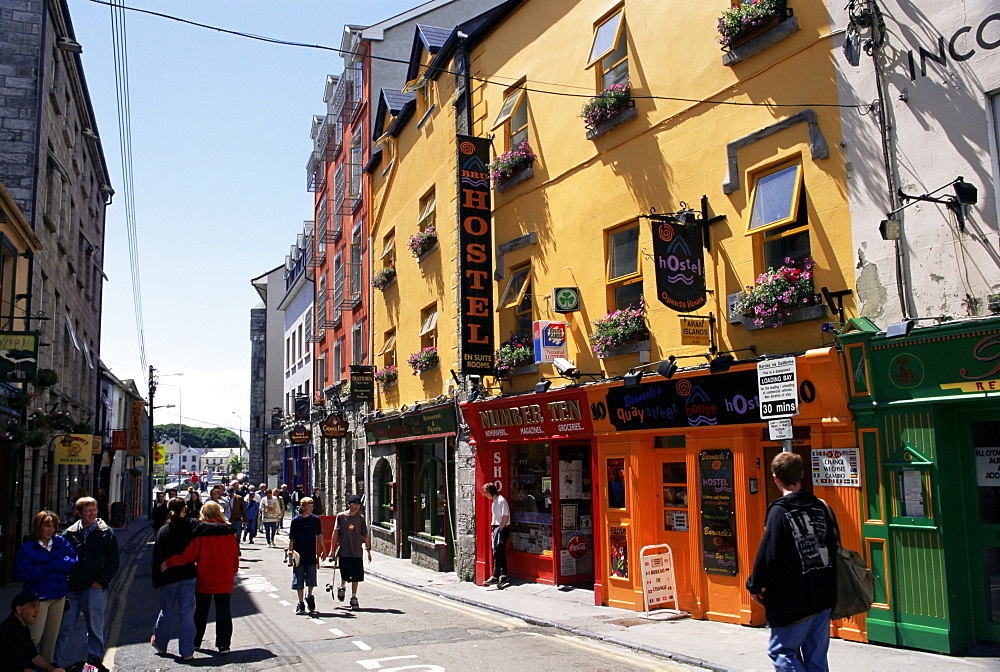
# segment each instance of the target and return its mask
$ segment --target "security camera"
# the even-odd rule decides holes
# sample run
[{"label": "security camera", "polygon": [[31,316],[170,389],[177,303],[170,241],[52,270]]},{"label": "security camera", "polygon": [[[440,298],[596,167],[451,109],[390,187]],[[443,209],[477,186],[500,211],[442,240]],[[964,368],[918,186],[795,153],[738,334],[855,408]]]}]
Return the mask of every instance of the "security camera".
[{"label": "security camera", "polygon": [[561,376],[570,377],[578,376],[579,374],[578,370],[574,364],[568,360],[563,358],[555,358],[553,362],[554,367]]}]

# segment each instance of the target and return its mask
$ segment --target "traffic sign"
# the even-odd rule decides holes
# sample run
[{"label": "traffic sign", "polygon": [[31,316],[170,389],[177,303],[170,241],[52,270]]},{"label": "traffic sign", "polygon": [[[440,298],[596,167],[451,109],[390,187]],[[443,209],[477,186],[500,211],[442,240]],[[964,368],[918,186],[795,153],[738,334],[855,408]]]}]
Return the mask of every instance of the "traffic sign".
[{"label": "traffic sign", "polygon": [[580,310],[580,293],[578,287],[557,287],[553,289],[554,307],[554,312],[559,313],[566,313],[575,312]]},{"label": "traffic sign", "polygon": [[769,437],[771,441],[781,441],[793,439],[793,430],[791,418],[776,418],[768,421],[769,431]]},{"label": "traffic sign", "polygon": [[757,367],[760,418],[765,421],[774,418],[790,417],[798,414],[798,399],[795,357],[782,357],[758,362]]}]

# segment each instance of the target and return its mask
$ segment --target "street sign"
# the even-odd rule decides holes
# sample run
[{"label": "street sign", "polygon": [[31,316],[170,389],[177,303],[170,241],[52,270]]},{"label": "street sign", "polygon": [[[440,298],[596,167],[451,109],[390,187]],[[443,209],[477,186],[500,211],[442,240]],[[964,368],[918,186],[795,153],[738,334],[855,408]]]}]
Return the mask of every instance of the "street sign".
[{"label": "street sign", "polygon": [[793,430],[791,418],[779,418],[768,421],[769,431],[769,437],[771,441],[780,441],[793,439]]},{"label": "street sign", "polygon": [[695,318],[683,316],[679,318],[681,335],[681,343],[684,345],[703,345],[708,346],[711,342],[711,324],[709,319],[705,318]]},{"label": "street sign", "polygon": [[798,414],[798,401],[795,357],[782,357],[758,362],[757,367],[760,418],[765,421],[774,418],[790,417]]},{"label": "street sign", "polygon": [[555,287],[553,291],[554,312],[559,313],[566,313],[575,312],[580,310],[580,293],[578,287]]}]

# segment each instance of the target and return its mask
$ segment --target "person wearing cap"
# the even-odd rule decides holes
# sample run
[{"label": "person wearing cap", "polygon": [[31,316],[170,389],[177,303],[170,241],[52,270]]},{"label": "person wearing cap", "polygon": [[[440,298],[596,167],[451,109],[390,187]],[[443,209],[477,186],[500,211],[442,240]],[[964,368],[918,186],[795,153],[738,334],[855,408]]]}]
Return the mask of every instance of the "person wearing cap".
[{"label": "person wearing cap", "polygon": [[297,616],[306,613],[306,605],[310,613],[316,611],[313,592],[317,582],[316,571],[318,560],[326,557],[327,551],[321,528],[321,524],[317,516],[312,515],[313,501],[310,497],[303,497],[300,502],[299,514],[294,517],[290,525],[289,532],[288,553],[297,552],[299,556],[299,563],[293,569],[292,589],[297,591],[298,601],[295,612]]},{"label": "person wearing cap", "polygon": [[339,564],[341,576],[341,583],[337,590],[337,598],[341,601],[345,600],[347,582],[351,582],[352,590],[350,605],[352,610],[359,610],[359,604],[357,596],[358,584],[364,581],[364,570],[362,552],[362,542],[367,552],[367,560],[371,562],[371,546],[368,528],[364,516],[360,513],[361,505],[361,497],[355,494],[348,497],[348,510],[337,515],[332,540],[332,549],[339,557]]},{"label": "person wearing cap", "polygon": [[62,536],[55,533],[60,523],[58,515],[51,511],[44,510],[35,515],[30,539],[22,545],[16,556],[14,578],[24,583],[24,588],[36,594],[43,600],[36,619],[29,627],[34,641],[44,659],[52,660],[56,641],[59,632],[68,590],[67,576],[78,560],[76,549]]},{"label": "person wearing cap", "polygon": [[86,661],[100,671],[106,670],[103,663],[106,646],[105,614],[110,584],[119,570],[120,562],[118,541],[113,530],[102,520],[97,517],[97,501],[91,497],[82,497],[76,501],[76,509],[80,519],[67,529],[64,536],[77,551],[78,561],[68,575],[68,591],[65,609],[53,656],[54,665],[66,661],[66,648],[75,628],[78,616],[82,613],[85,618],[87,634],[85,646]]},{"label": "person wearing cap", "polygon": [[13,597],[11,604],[11,612],[7,619],[0,623],[0,639],[3,643],[3,657],[2,669],[33,672],[37,669],[62,672],[62,668],[55,666],[38,653],[30,634],[30,627],[37,619],[40,607],[39,597],[31,590],[23,590]]}]

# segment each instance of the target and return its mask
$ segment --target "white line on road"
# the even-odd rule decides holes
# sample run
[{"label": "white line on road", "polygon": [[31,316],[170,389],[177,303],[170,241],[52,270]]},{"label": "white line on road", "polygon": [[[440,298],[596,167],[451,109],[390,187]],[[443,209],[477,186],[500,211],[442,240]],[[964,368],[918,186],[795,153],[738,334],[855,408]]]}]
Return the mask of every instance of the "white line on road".
[{"label": "white line on road", "polygon": [[284,606],[291,606],[291,603],[285,600],[279,600],[279,604],[283,605]]},{"label": "white line on road", "polygon": [[326,622],[321,619],[313,617],[310,617],[309,620],[315,623],[322,624]]},{"label": "white line on road", "polygon": [[279,595],[274,593],[271,593],[267,595],[272,598],[277,599],[279,598]]},{"label": "white line on road", "polygon": [[336,628],[330,628],[329,631],[330,632],[336,637],[345,637],[346,633]]},{"label": "white line on road", "polygon": [[366,651],[371,651],[372,647],[363,642],[358,640],[355,640],[351,642],[361,650]]},{"label": "white line on road", "polygon": [[412,655],[387,657],[376,659],[368,659],[355,661],[367,670],[378,669],[382,668],[381,662],[383,662],[417,658],[417,655]]}]

